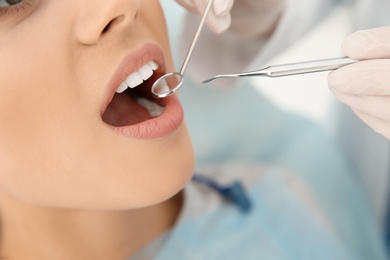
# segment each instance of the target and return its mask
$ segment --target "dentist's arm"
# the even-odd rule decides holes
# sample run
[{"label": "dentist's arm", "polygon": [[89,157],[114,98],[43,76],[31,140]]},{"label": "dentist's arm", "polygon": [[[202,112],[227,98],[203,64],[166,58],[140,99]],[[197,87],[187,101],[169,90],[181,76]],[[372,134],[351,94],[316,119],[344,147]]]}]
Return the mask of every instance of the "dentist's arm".
[{"label": "dentist's arm", "polygon": [[349,106],[363,121],[377,132],[390,139],[390,27],[384,27],[363,31],[359,31],[349,36],[345,41],[343,45],[344,51],[349,57],[363,61],[340,69],[330,74],[329,79],[329,84],[330,88],[336,97],[342,102]]},{"label": "dentist's arm", "polygon": [[[206,20],[206,23],[212,31],[216,33],[220,33],[227,30],[230,26],[231,22],[231,15],[230,13],[233,6],[234,0],[214,0],[214,2],[210,12]],[[202,14],[207,6],[208,0],[176,0],[177,2],[189,11],[193,13]]]},{"label": "dentist's arm", "polygon": [[[209,27],[213,32],[218,33],[225,32],[231,25],[231,30],[242,36],[249,38],[268,36],[272,33],[281,15],[285,2],[284,0],[235,0],[214,0],[213,7],[209,15],[208,16],[207,23]],[[181,5],[191,12],[195,13],[202,14],[209,0],[175,0]]]}]

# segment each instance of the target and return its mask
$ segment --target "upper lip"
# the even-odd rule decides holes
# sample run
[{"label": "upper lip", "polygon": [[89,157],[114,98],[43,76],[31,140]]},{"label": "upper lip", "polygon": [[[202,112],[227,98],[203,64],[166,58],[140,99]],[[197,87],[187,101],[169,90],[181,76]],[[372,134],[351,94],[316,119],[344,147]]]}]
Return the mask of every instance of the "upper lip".
[{"label": "upper lip", "polygon": [[103,114],[106,109],[108,105],[112,100],[117,90],[120,85],[129,75],[143,67],[143,66],[150,61],[156,62],[159,68],[154,73],[163,75],[165,72],[165,62],[163,53],[161,48],[154,44],[149,43],[142,46],[136,50],[126,56],[117,69],[109,83],[107,94],[105,96],[107,97],[105,102],[102,108],[101,113]]}]

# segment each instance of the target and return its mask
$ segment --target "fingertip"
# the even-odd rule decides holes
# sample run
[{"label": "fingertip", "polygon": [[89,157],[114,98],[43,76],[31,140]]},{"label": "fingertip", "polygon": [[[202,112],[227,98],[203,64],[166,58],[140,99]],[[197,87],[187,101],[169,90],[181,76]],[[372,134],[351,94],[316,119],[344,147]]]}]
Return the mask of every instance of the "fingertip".
[{"label": "fingertip", "polygon": [[222,17],[211,17],[207,20],[207,24],[210,29],[215,33],[219,34],[224,32],[230,27],[231,23],[231,18],[230,14],[229,14]]},{"label": "fingertip", "polygon": [[390,68],[390,60],[381,59],[379,60],[368,60],[349,65],[336,70],[329,74],[328,79],[328,85],[332,92],[335,90],[341,93],[352,95],[381,96],[390,96],[390,75],[389,77],[387,68]]},{"label": "fingertip", "polygon": [[352,34],[346,38],[343,45],[343,49],[348,56],[352,58],[360,60],[377,59],[390,58],[390,27],[378,27],[380,28],[369,29],[371,30],[358,31]]},{"label": "fingertip", "polygon": [[359,75],[355,70],[352,65],[351,65],[332,71],[328,76],[328,85],[329,89],[333,92],[353,94],[356,94],[360,92],[360,90],[357,86],[357,83],[355,79],[356,78],[356,74]]},{"label": "fingertip", "polygon": [[366,32],[364,31],[357,31],[348,36],[345,40],[342,46],[343,50],[348,57],[359,60],[366,59],[367,59],[366,51],[370,43],[369,37],[368,37]]},{"label": "fingertip", "polygon": [[215,1],[213,5],[213,12],[214,12],[216,16],[225,16],[230,13],[231,10],[233,6],[234,1],[232,0],[217,0],[219,1]]}]

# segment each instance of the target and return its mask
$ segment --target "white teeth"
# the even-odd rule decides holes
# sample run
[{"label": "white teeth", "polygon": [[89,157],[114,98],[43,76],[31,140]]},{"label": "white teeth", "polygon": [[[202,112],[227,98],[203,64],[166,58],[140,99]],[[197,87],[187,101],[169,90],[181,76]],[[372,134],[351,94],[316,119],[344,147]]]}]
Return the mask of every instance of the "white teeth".
[{"label": "white teeth", "polygon": [[143,79],[142,78],[138,72],[134,72],[126,78],[125,82],[129,88],[134,88],[139,85],[143,83]]},{"label": "white teeth", "polygon": [[124,92],[127,88],[127,87],[132,88],[134,88],[142,84],[144,80],[148,79],[153,75],[153,71],[158,69],[158,65],[154,62],[150,61],[137,71],[128,76],[124,82],[120,85],[116,92],[120,93]]},{"label": "white teeth", "polygon": [[157,70],[158,68],[158,66],[155,62],[151,61],[147,63],[152,70]]},{"label": "white teeth", "polygon": [[123,92],[128,88],[127,84],[123,82],[119,87],[116,92],[118,93],[122,93]]},{"label": "white teeth", "polygon": [[165,81],[166,84],[162,85],[161,86],[161,87],[156,90],[158,90],[157,93],[167,93],[171,90],[170,89],[167,82]]},{"label": "white teeth", "polygon": [[149,114],[152,118],[155,118],[159,116],[163,113],[164,109],[165,108],[159,105],[154,102],[142,97],[138,97],[136,100],[139,105],[140,103],[140,105],[148,110]]},{"label": "white teeth", "polygon": [[141,76],[143,80],[147,80],[148,79],[153,75],[153,71],[151,67],[147,64],[146,65],[142,67],[142,68],[138,70],[139,75]]}]

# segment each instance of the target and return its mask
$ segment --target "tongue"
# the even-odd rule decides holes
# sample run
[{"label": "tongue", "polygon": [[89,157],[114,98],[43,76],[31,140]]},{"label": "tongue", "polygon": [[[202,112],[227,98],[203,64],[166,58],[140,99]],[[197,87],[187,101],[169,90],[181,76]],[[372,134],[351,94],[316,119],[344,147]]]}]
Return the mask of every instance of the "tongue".
[{"label": "tongue", "polygon": [[119,127],[122,126],[132,125],[143,122],[151,118],[151,117],[146,109],[138,104],[135,100],[128,95],[124,93],[120,94],[116,94],[104,113],[103,116],[103,121],[110,125]]}]

